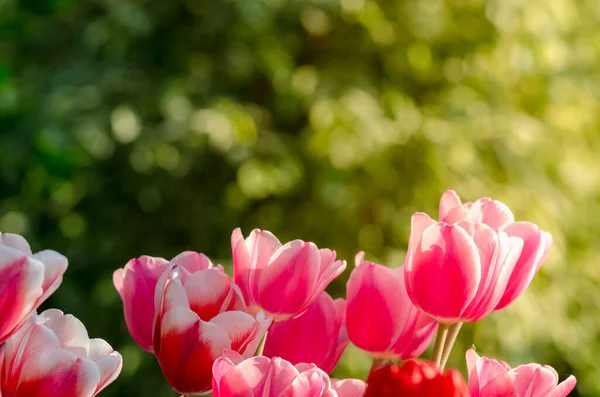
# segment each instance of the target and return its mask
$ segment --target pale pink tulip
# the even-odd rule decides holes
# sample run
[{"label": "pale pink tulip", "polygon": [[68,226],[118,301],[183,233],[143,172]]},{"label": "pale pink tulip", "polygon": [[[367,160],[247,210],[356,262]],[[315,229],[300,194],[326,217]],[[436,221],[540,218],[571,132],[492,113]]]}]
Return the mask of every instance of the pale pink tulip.
[{"label": "pale pink tulip", "polygon": [[504,362],[497,360],[479,356],[473,349],[469,349],[466,354],[469,376],[468,387],[471,397],[565,397],[573,390],[576,384],[575,376],[570,376],[560,384],[558,374],[552,367],[535,364],[521,365],[512,369]]},{"label": "pale pink tulip", "polygon": [[[180,254],[174,258],[170,262],[164,259],[147,256],[142,256],[136,259],[131,259],[124,267],[115,271],[113,275],[113,282],[123,302],[124,314],[127,327],[135,342],[146,351],[152,352],[152,328],[155,312],[154,307],[155,289],[160,276],[173,264],[178,265],[190,272],[209,269],[213,267],[211,261],[204,254],[188,251]],[[223,287],[228,291],[228,287]]]},{"label": "pale pink tulip", "polygon": [[191,273],[178,266],[161,275],[156,291],[155,301],[156,313],[154,321],[153,348],[166,379],[175,390],[184,394],[197,394],[209,391],[211,387],[211,371],[213,363],[227,348],[240,353],[244,358],[254,355],[260,342],[271,324],[271,319],[265,319],[264,314],[260,313],[255,317],[245,312],[245,306],[241,294],[235,285],[231,283],[228,276],[218,269],[201,270]]},{"label": "pale pink tulip", "polygon": [[19,235],[6,233],[0,234],[0,344],[2,343],[21,327],[27,319],[59,286],[68,263],[67,259],[62,255],[54,251],[46,250],[33,254],[27,241]]},{"label": "pale pink tulip", "polygon": [[242,361],[240,355],[227,354],[216,360],[213,367],[213,397],[361,397],[364,393],[366,386],[364,382],[355,379],[337,380],[330,380],[327,374],[314,365],[310,364],[299,364],[295,366],[289,362],[277,357],[270,359],[264,356],[253,357]]},{"label": "pale pink tulip", "polygon": [[345,261],[335,260],[336,252],[328,249],[318,249],[314,243],[295,240],[282,245],[276,237],[268,231],[253,230],[245,240],[239,228],[233,231],[231,242],[233,251],[234,281],[241,289],[251,312],[262,310],[277,321],[284,320],[302,314],[319,296],[331,281],[343,272],[346,266]]},{"label": "pale pink tulip", "polygon": [[90,339],[84,326],[79,320],[71,315],[65,315],[57,309],[49,309],[39,315],[33,314],[27,323],[0,348],[0,388],[2,397],[91,397],[96,395],[117,377],[122,367],[122,359],[118,352],[114,351],[108,343],[101,339]]},{"label": "pale pink tulip", "polygon": [[515,266],[521,254],[523,239],[516,237],[509,237],[504,231],[496,231],[486,224],[464,221],[454,224],[436,222],[423,213],[417,213],[412,216],[411,232],[405,266],[405,277],[408,294],[414,304],[426,313],[443,323],[468,322],[477,321],[494,311],[504,294]]},{"label": "pale pink tulip", "polygon": [[520,256],[512,271],[508,282],[502,297],[494,310],[503,309],[511,303],[523,293],[528,286],[546,258],[552,245],[552,239],[550,234],[542,230],[535,224],[528,222],[515,222],[513,214],[505,204],[489,198],[481,198],[473,203],[469,202],[462,204],[457,194],[452,190],[448,190],[442,195],[439,208],[439,220],[450,224],[464,222],[483,223],[498,231],[503,231],[510,237],[517,237],[523,240],[523,248]]},{"label": "pale pink tulip", "polygon": [[278,322],[273,324],[269,331],[266,341],[263,354],[268,357],[280,357],[295,365],[301,363],[313,363],[326,372],[331,373],[349,342],[345,324],[345,315],[346,305],[343,299],[333,300],[326,292],[322,292],[318,300],[310,306],[306,312],[299,317]]},{"label": "pale pink tulip", "polygon": [[359,252],[355,259],[356,267],[352,272],[347,283],[347,304],[346,315],[347,327],[350,340],[359,348],[371,353],[374,357],[383,359],[394,358],[405,360],[416,357],[423,353],[428,347],[437,327],[437,322],[417,309],[411,301],[406,291],[403,267],[392,269],[372,262],[364,261],[364,252]]}]

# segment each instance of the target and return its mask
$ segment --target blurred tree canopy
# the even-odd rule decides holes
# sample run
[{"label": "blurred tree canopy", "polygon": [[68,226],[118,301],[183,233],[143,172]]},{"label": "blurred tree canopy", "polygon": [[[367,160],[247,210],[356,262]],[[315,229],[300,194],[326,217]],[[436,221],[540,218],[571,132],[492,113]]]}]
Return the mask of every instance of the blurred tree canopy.
[{"label": "blurred tree canopy", "polygon": [[[600,3],[593,0],[88,0],[0,0],[0,231],[25,234],[35,250],[52,248],[68,256],[71,263],[61,288],[44,307],[58,307],[81,318],[93,337],[103,337],[124,355],[124,369],[118,381],[103,392],[103,396],[173,396],[152,356],[137,348],[125,329],[120,300],[112,285],[112,271],[144,253],[169,258],[184,250],[200,251],[229,267],[231,262],[229,236],[234,227],[270,229],[284,241],[299,237],[336,250],[350,265],[357,250],[366,250],[367,257],[395,267],[403,263],[412,212],[425,211],[436,217],[438,199],[445,189],[454,188],[466,201],[487,195],[505,202],[521,220],[532,220],[553,234],[555,247],[529,291],[507,310],[464,328],[450,364],[465,369],[463,352],[474,342],[481,354],[502,359],[513,365],[536,362],[553,365],[563,377],[574,372],[579,382],[575,396],[600,395],[600,299],[599,286],[600,180],[597,164],[600,118]],[[334,375],[364,377],[370,364],[366,356],[350,348]],[[328,289],[335,296],[342,296],[349,270]]]}]

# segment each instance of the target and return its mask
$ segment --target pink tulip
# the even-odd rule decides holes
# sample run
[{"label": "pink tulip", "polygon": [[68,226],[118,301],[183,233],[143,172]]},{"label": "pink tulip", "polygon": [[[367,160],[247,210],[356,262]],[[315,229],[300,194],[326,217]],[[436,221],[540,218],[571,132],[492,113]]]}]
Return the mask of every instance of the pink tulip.
[{"label": "pink tulip", "polygon": [[213,363],[227,348],[240,353],[245,357],[253,356],[271,323],[271,319],[265,319],[264,314],[260,313],[255,317],[245,312],[245,306],[240,292],[225,273],[218,269],[200,270],[192,273],[176,265],[163,274],[156,290],[153,347],[165,377],[175,391],[185,394],[199,394],[211,390],[211,371]]},{"label": "pink tulip", "polygon": [[71,315],[65,315],[57,309],[49,309],[39,315],[33,314],[27,323],[0,348],[0,388],[2,397],[91,397],[96,395],[117,377],[122,367],[122,359],[118,352],[114,351],[108,343],[101,339],[89,339],[86,329],[80,321]]},{"label": "pink tulip", "polygon": [[573,390],[576,384],[575,376],[570,376],[560,384],[558,382],[559,378],[557,373],[552,367],[535,364],[520,365],[512,370],[506,362],[479,356],[474,349],[469,349],[466,354],[469,376],[468,387],[471,397],[565,397]]},{"label": "pink tulip", "polygon": [[263,354],[268,357],[280,357],[295,365],[301,363],[313,363],[326,372],[331,373],[349,342],[345,324],[345,315],[346,305],[343,299],[333,300],[326,292],[322,292],[318,300],[303,314],[299,317],[275,323],[270,329],[266,341]]},{"label": "pink tulip", "polygon": [[314,365],[308,364],[299,364],[294,366],[289,362],[277,357],[270,359],[264,356],[253,357],[242,361],[241,357],[231,354],[226,355],[216,360],[213,367],[213,397],[220,397],[357,397],[361,397],[364,393],[366,386],[364,382],[354,379],[349,379],[338,381],[332,380],[321,370]]},{"label": "pink tulip", "polygon": [[550,234],[542,230],[535,224],[528,222],[515,222],[513,214],[505,204],[489,198],[481,198],[473,203],[469,202],[462,204],[457,194],[452,190],[448,190],[441,197],[439,211],[440,221],[451,224],[465,221],[485,224],[497,231],[503,231],[510,237],[517,237],[523,240],[523,248],[520,256],[512,271],[504,293],[494,310],[500,310],[506,307],[522,294],[528,286],[546,258],[552,245],[552,239]]},{"label": "pink tulip", "polygon": [[19,235],[6,233],[0,235],[0,344],[6,340],[23,325],[28,318],[58,287],[62,281],[62,277],[67,268],[68,260],[56,251],[46,250],[33,254],[27,241]]},{"label": "pink tulip", "polygon": [[403,267],[392,269],[372,262],[364,261],[364,252],[359,252],[355,259],[356,267],[352,272],[347,283],[347,327],[350,340],[358,347],[371,353],[374,357],[383,359],[394,358],[403,360],[416,357],[423,353],[428,347],[437,327],[437,322],[418,310],[411,301],[406,291],[404,271]]},{"label": "pink tulip", "polygon": [[316,245],[299,240],[295,240],[282,245],[276,237],[268,231],[253,230],[245,240],[239,228],[233,231],[231,242],[232,244],[234,271],[234,281],[240,287],[251,312],[262,310],[277,321],[288,319],[301,314],[315,301],[331,281],[343,272],[346,266],[345,261],[335,260],[335,252],[328,249],[318,249]]},{"label": "pink tulip", "polygon": [[406,288],[413,303],[426,313],[443,323],[468,322],[477,321],[495,310],[507,288],[511,275],[520,256],[524,241],[518,237],[510,237],[503,231],[496,231],[486,224],[464,221],[454,224],[434,221],[425,214],[417,213],[412,216],[411,232],[405,267]]},{"label": "pink tulip", "polygon": [[194,252],[183,252],[169,262],[165,259],[146,256],[130,260],[123,269],[116,270],[113,275],[113,282],[123,302],[126,325],[135,342],[146,351],[152,352],[152,327],[155,313],[154,304],[155,288],[160,277],[173,263],[191,272],[213,268],[212,262],[203,254]]}]

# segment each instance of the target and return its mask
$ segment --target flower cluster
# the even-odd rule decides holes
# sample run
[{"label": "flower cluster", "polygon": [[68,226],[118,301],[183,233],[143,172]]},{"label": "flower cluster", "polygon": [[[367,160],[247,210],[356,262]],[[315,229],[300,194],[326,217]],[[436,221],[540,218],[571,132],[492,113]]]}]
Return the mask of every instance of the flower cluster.
[{"label": "flower cluster", "polygon": [[89,338],[85,327],[79,320],[56,309],[49,309],[37,315],[36,310],[59,286],[68,263],[64,256],[54,251],[46,250],[33,254],[27,241],[18,234],[0,234],[0,397],[91,397],[96,395],[119,375],[123,358],[103,340]]},{"label": "flower cluster", "polygon": [[[385,396],[564,397],[576,386],[573,375],[559,384],[558,374],[550,367],[533,364],[522,365],[513,369],[501,361],[478,356],[473,349],[467,351],[468,382],[455,370],[443,371],[462,323],[474,322],[508,306],[524,292],[545,260],[552,244],[551,236],[533,223],[516,221],[507,206],[488,197],[464,205],[454,191],[446,191],[441,198],[438,222],[422,212],[413,214],[405,266],[391,268],[365,260],[365,253],[359,252],[346,286],[346,299],[334,299],[325,292],[326,287],[346,269],[346,261],[336,259],[335,251],[319,248],[313,243],[296,240],[283,244],[269,231],[253,230],[245,239],[240,229],[234,230],[232,237],[233,279],[201,253],[185,252],[170,260],[145,256],[132,260],[114,273],[114,283],[123,301],[125,319],[132,337],[144,349],[155,355],[167,380],[175,391],[187,395],[208,393],[222,397],[253,396],[337,396],[342,397]],[[366,382],[356,379],[334,380],[329,376],[349,342],[372,355],[373,368]],[[432,361],[416,360],[431,343],[436,334]],[[402,366],[396,360],[407,360]]]}]

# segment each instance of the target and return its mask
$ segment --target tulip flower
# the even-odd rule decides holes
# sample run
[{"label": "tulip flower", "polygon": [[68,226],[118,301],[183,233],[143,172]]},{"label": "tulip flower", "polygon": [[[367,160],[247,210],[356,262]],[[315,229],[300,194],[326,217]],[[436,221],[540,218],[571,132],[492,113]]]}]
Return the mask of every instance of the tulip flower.
[{"label": "tulip flower", "polygon": [[349,342],[345,324],[345,315],[346,305],[343,299],[333,300],[326,292],[322,292],[318,300],[303,314],[299,317],[275,323],[271,326],[266,341],[263,354],[268,357],[280,357],[295,365],[301,363],[313,363],[328,374],[333,370]]},{"label": "tulip flower", "polygon": [[321,397],[360,397],[364,394],[365,386],[364,382],[354,379],[348,379],[339,381],[331,380],[322,370],[311,364],[299,364],[295,366],[279,357],[270,358],[263,356],[253,357],[242,361],[240,356],[226,353],[223,357],[216,360],[213,367],[213,397]]},{"label": "tulip flower", "polygon": [[359,252],[355,259],[356,267],[352,272],[347,283],[347,327],[350,340],[360,349],[370,352],[375,358],[382,359],[395,358],[403,360],[416,357],[423,353],[427,348],[437,327],[437,322],[417,309],[411,301],[407,293],[405,285],[405,276],[403,267],[392,269],[372,262],[364,261],[364,252]]},{"label": "tulip flower", "polygon": [[227,349],[241,353],[244,358],[254,355],[272,320],[266,319],[261,312],[255,317],[245,312],[245,306],[241,294],[237,288],[221,270],[213,268],[189,273],[183,268],[175,265],[162,275],[156,290],[155,301],[156,312],[154,321],[153,348],[166,379],[177,392],[184,394],[200,394],[210,390],[212,378],[211,371],[214,361]]},{"label": "tulip flower", "polygon": [[335,260],[336,252],[328,249],[319,249],[313,243],[295,240],[282,245],[276,237],[268,231],[253,230],[245,240],[238,227],[233,232],[231,240],[233,256],[234,274],[234,281],[240,288],[251,312],[262,310],[268,315],[279,321],[301,315],[319,296],[331,281],[343,272],[346,266],[345,261]]},{"label": "tulip flower", "polygon": [[505,204],[489,198],[482,198],[472,203],[468,202],[463,204],[457,194],[453,190],[448,190],[442,195],[439,208],[439,215],[440,221],[450,224],[464,222],[482,223],[497,231],[503,231],[507,236],[520,238],[523,242],[523,247],[519,259],[513,268],[503,294],[495,309],[500,310],[506,307],[521,295],[530,284],[533,278],[546,258],[552,245],[552,239],[550,234],[542,230],[535,224],[528,222],[515,222],[513,214]]},{"label": "tulip flower", "polygon": [[367,389],[364,397],[394,397],[398,396],[407,397],[435,396],[436,397],[468,397],[469,394],[463,378],[459,372],[453,369],[441,373],[434,364],[426,361],[409,360],[401,366],[396,364],[390,364],[379,368],[370,373],[367,383]]},{"label": "tulip flower", "polygon": [[559,384],[559,378],[557,373],[552,367],[535,364],[521,365],[512,369],[504,362],[497,360],[479,356],[474,349],[468,349],[466,356],[469,375],[468,386],[471,397],[565,397],[573,390],[576,384],[576,379],[572,375]]},{"label": "tulip flower", "polygon": [[25,325],[10,338],[6,342],[0,349],[0,396],[5,397],[91,397],[96,395],[117,377],[122,367],[122,359],[118,352],[114,351],[108,343],[101,339],[90,339],[84,326],[79,320],[71,315],[65,315],[57,309],[49,309],[39,315],[33,314]]},{"label": "tulip flower", "polygon": [[[113,275],[113,282],[123,302],[124,314],[127,327],[135,342],[146,351],[152,352],[152,329],[155,312],[154,303],[156,285],[160,277],[171,265],[176,264],[190,272],[209,269],[213,267],[211,261],[204,254],[193,252],[183,252],[169,262],[165,259],[146,256],[131,260],[121,269],[116,270]],[[225,286],[226,291],[230,289]]]},{"label": "tulip flower", "polygon": [[65,257],[54,251],[46,250],[33,254],[27,241],[19,235],[6,233],[0,235],[0,344],[4,342],[24,324],[32,313],[55,291],[62,281],[62,277],[69,263]]},{"label": "tulip flower", "polygon": [[439,321],[448,324],[477,321],[496,309],[505,292],[511,276],[522,252],[523,240],[515,236],[510,237],[503,231],[496,231],[486,224],[464,221],[454,224],[436,222],[424,213],[417,213],[412,216],[411,232],[405,266],[406,289],[413,303],[422,310]]}]

